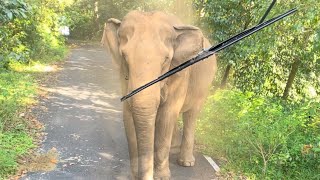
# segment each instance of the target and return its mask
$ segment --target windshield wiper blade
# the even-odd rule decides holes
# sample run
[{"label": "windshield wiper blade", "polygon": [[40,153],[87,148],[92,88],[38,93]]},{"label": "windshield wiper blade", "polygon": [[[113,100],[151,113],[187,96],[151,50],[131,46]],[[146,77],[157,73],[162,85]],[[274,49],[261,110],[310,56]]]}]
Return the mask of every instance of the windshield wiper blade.
[{"label": "windshield wiper blade", "polygon": [[298,10],[295,8],[269,20],[259,24],[240,33],[216,45],[202,51],[196,56],[187,61],[172,69],[160,76],[156,79],[134,90],[130,93],[126,95],[121,98],[121,102],[131,97],[139,92],[156,83],[163,80],[176,73],[202,60],[207,58],[212,55],[234,44],[247,37],[268,26],[292,14]]}]

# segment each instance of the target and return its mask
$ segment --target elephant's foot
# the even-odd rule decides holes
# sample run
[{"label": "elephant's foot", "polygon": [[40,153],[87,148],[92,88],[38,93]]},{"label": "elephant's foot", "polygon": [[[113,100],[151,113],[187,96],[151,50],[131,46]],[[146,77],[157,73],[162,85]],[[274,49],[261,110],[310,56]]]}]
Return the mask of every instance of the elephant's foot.
[{"label": "elephant's foot", "polygon": [[156,167],[155,169],[154,176],[154,180],[170,180],[170,177],[171,175],[169,167],[165,167],[161,168],[160,167]]},{"label": "elephant's foot", "polygon": [[189,156],[181,156],[180,154],[180,156],[177,161],[177,162],[180,166],[189,167],[190,167],[195,165],[195,159],[193,155]]}]

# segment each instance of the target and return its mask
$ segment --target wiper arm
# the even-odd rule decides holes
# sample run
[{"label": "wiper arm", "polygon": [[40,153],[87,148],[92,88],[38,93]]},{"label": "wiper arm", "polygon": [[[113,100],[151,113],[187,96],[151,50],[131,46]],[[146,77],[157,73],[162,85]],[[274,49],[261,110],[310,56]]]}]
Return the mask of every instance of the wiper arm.
[{"label": "wiper arm", "polygon": [[131,97],[139,92],[156,83],[163,80],[180,71],[202,60],[207,58],[212,55],[234,44],[247,37],[268,26],[284,18],[285,17],[290,15],[297,11],[297,10],[298,9],[294,8],[276,17],[264,22],[259,24],[240,33],[216,45],[202,51],[196,56],[187,61],[172,69],[160,76],[156,79],[132,91],[132,92],[121,98],[121,102]]}]

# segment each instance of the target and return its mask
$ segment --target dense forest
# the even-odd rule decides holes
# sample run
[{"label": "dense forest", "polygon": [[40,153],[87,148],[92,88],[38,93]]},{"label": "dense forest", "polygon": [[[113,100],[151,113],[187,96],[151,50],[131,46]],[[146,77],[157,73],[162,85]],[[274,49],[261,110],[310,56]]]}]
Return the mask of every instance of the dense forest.
[{"label": "dense forest", "polygon": [[[266,20],[297,6],[298,11],[293,15],[218,53],[218,76],[212,84],[212,92],[198,120],[197,137],[198,150],[219,159],[223,169],[221,176],[235,178],[247,177],[254,179],[320,179],[320,173],[320,8],[320,2],[316,0],[277,1]],[[1,0],[0,5],[0,179],[14,173],[18,167],[17,158],[35,147],[34,142],[35,132],[32,125],[24,116],[24,112],[30,104],[34,104],[38,91],[38,79],[46,75],[45,67],[62,59],[66,56],[68,49],[66,45],[67,38],[62,36],[59,31],[60,27],[67,26],[71,29],[69,39],[92,41],[100,40],[105,22],[111,17],[121,19],[125,14],[134,9],[145,11],[160,10],[177,15],[186,23],[200,27],[213,44],[220,42],[240,32],[257,24],[272,1],[252,0],[226,0],[222,1],[206,0],[147,0],[143,1],[109,0]]]}]

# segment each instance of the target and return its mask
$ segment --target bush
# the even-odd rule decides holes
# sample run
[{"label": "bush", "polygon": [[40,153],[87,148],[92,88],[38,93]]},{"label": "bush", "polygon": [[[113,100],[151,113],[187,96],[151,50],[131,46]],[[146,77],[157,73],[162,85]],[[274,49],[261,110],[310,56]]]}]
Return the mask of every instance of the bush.
[{"label": "bush", "polygon": [[205,152],[217,157],[224,157],[228,160],[224,168],[230,169],[244,173],[251,177],[277,179],[287,178],[288,179],[311,179],[320,178],[320,103],[315,100],[311,100],[298,104],[294,103],[290,104],[279,99],[257,96],[252,93],[245,93],[235,90],[220,90],[209,98],[198,122],[197,131],[197,140],[206,146]]}]

